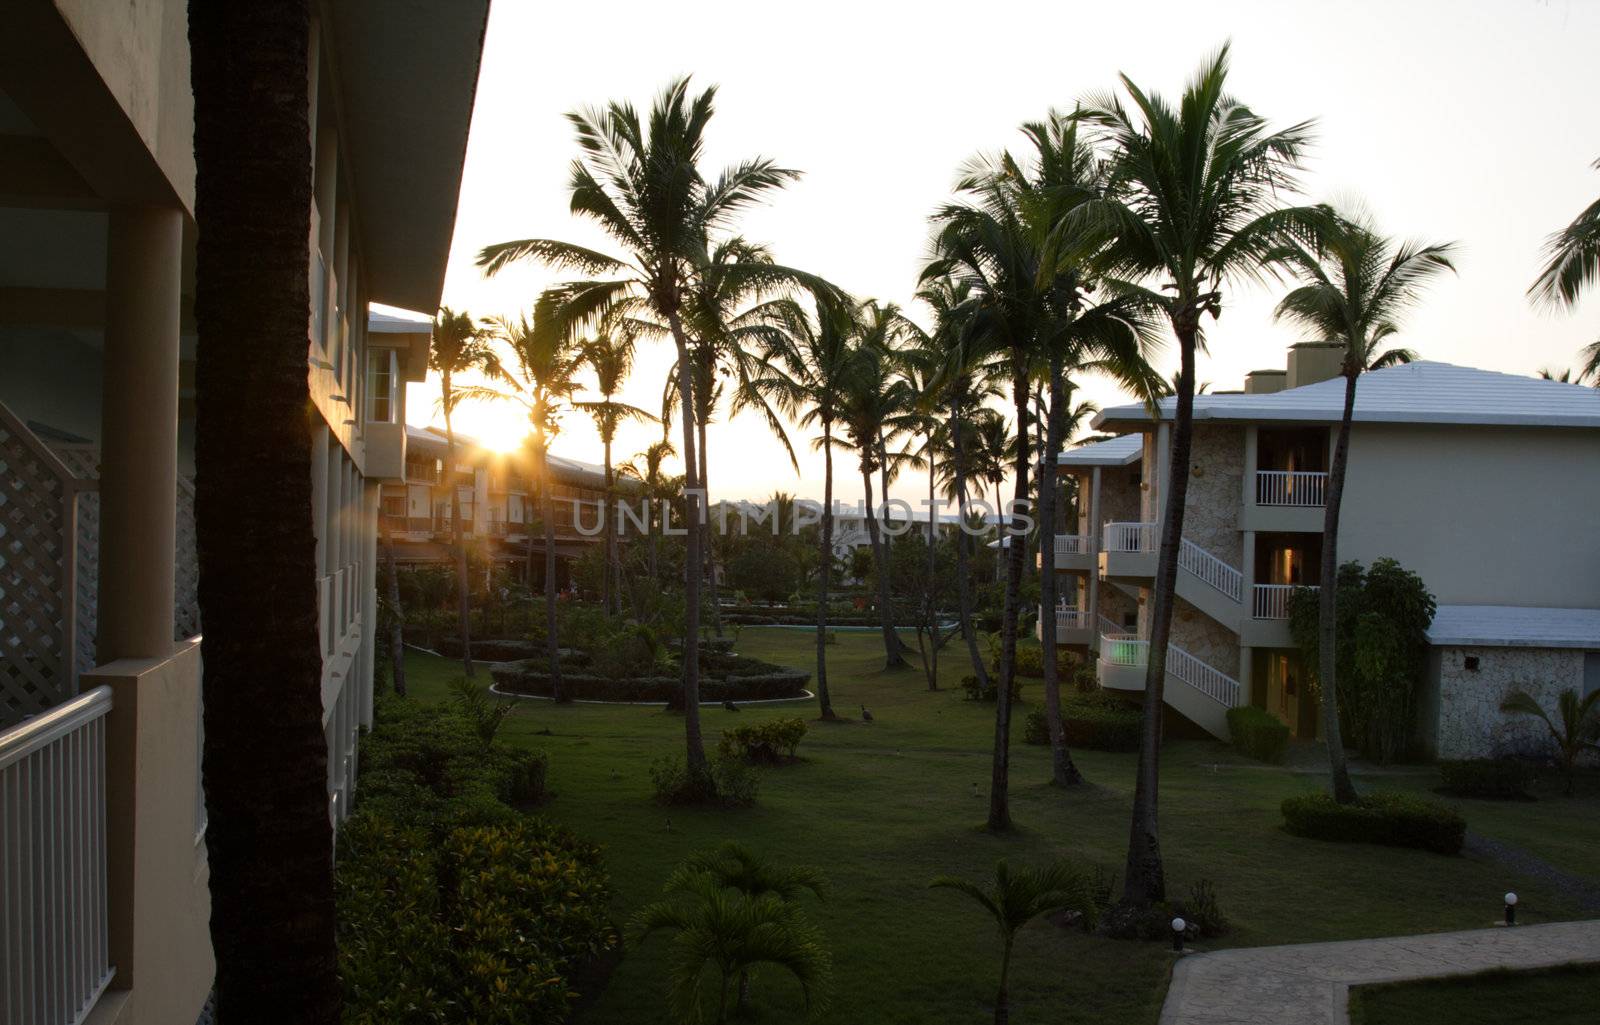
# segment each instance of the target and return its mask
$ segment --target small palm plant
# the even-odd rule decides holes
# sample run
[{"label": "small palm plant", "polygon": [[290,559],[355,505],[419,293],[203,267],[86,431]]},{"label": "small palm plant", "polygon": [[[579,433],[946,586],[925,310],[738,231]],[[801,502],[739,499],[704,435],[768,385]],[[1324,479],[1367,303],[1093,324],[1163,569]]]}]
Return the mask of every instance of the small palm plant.
[{"label": "small palm plant", "polygon": [[1553,719],[1533,696],[1522,690],[1513,691],[1500,705],[1502,713],[1534,716],[1544,723],[1556,748],[1557,758],[1565,777],[1565,796],[1574,796],[1576,762],[1585,749],[1600,750],[1600,689],[1581,697],[1576,689],[1568,688],[1561,692],[1557,701],[1557,716]]},{"label": "small palm plant", "polygon": [[822,1009],[831,973],[831,960],[820,935],[799,906],[773,891],[754,895],[723,884],[715,871],[694,871],[686,864],[674,875],[670,895],[641,909],[631,923],[639,943],[661,928],[674,932],[669,960],[669,1009],[677,1022],[694,1023],[705,1020],[708,976],[715,992],[713,1022],[724,1025],[732,1008],[735,984],[760,965],[774,965],[787,971],[800,985],[808,1012]]},{"label": "small palm plant", "polygon": [[1008,993],[1009,968],[1016,935],[1022,927],[1037,917],[1057,910],[1072,909],[1091,916],[1095,908],[1090,886],[1082,874],[1063,864],[1039,868],[1025,867],[1014,872],[1003,858],[997,863],[995,883],[990,890],[959,876],[940,876],[931,882],[930,887],[953,889],[970,897],[985,909],[994,920],[1002,939],[1002,958],[994,1017],[995,1025],[1007,1025],[1009,1020]]}]

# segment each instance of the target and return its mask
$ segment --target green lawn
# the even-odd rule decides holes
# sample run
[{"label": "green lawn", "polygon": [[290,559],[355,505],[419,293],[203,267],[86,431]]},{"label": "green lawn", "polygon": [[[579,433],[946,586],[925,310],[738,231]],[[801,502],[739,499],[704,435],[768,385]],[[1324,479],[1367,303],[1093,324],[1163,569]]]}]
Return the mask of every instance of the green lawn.
[{"label": "green lawn", "polygon": [[1533,1022],[1539,1025],[1590,1025],[1597,1020],[1597,1009],[1600,1005],[1600,966],[1590,965],[1521,972],[1498,971],[1446,979],[1359,987],[1351,991],[1349,1008],[1353,1025],[1504,1025],[1515,1022]]},{"label": "green lawn", "polygon": [[[952,647],[943,657],[941,692],[927,692],[920,670],[883,673],[876,634],[844,631],[829,651],[835,707],[854,719],[865,702],[877,722],[813,726],[797,765],[764,771],[759,805],[736,811],[668,809],[651,801],[650,762],[682,750],[682,718],[649,708],[521,701],[503,736],[549,752],[552,797],[543,813],[605,846],[621,920],[654,895],[674,864],[687,853],[734,837],[777,858],[821,866],[834,884],[832,900],[816,910],[835,958],[835,993],[823,1022],[971,1023],[988,1019],[999,946],[977,908],[949,891],[929,891],[926,882],[940,872],[990,877],[997,857],[1033,863],[1062,857],[1120,872],[1127,834],[1135,756],[1079,752],[1078,761],[1093,785],[1070,793],[1049,786],[1047,752],[1020,744],[1022,711],[1017,715],[1012,772],[1015,835],[999,837],[983,832],[994,708],[964,701],[956,688],[965,665]],[[1281,831],[1278,804],[1286,796],[1321,786],[1319,777],[1244,761],[1220,743],[1185,740],[1168,745],[1163,759],[1162,830],[1171,893],[1180,897],[1199,878],[1212,880],[1234,929],[1217,946],[1343,939],[1486,926],[1499,914],[1501,893],[1517,889],[1525,923],[1575,916],[1575,909],[1547,887],[1477,859],[1296,839]],[[1093,939],[1037,922],[1020,935],[1012,975],[1013,1021],[1153,1023],[1163,999],[1171,958],[1163,946]],[[582,1022],[663,1022],[663,940],[629,952]],[[1472,825],[1514,842],[1568,829],[1581,814],[1593,826],[1600,799],[1483,806],[1459,801]],[[798,630],[746,628],[737,642],[741,652],[784,664],[807,666],[814,635]],[[703,711],[709,748],[725,724],[783,715],[815,716],[815,703]],[[414,695],[440,700],[458,665],[413,653],[407,660]],[[797,1022],[802,1017],[780,999],[761,1011],[765,1022]],[[757,985],[757,997],[793,998],[786,982],[772,976]],[[1397,778],[1418,787],[1433,785],[1428,773]],[[1025,703],[1040,699],[1037,682],[1024,686]]]}]

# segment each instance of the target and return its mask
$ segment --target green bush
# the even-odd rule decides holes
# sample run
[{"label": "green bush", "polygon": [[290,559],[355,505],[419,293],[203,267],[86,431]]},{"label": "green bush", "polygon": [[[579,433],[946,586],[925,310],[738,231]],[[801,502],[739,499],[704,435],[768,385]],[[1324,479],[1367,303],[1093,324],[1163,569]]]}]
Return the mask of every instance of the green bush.
[{"label": "green bush", "polygon": [[[991,673],[989,687],[982,688],[976,676],[970,674],[962,678],[961,685],[967,700],[990,703],[996,702],[998,698],[998,673]],[[1021,701],[1021,688],[1020,677],[1014,676],[1011,685],[1011,697],[1013,702]]]},{"label": "green bush", "polygon": [[690,772],[681,758],[673,757],[659,759],[651,765],[650,773],[657,800],[668,805],[717,805],[725,807],[740,807],[754,804],[758,795],[759,779],[758,772],[741,759],[718,754],[701,773]]},{"label": "green bush", "polygon": [[1142,713],[1138,708],[1102,691],[1087,694],[1063,695],[1062,712],[1065,741],[1068,747],[1117,752],[1138,751],[1142,735]]},{"label": "green bush", "polygon": [[1514,759],[1476,759],[1439,762],[1442,790],[1456,796],[1505,800],[1532,799],[1530,789],[1535,780],[1535,769],[1530,763]]},{"label": "green bush", "polygon": [[345,1021],[357,1025],[429,1025],[458,1021],[490,1023],[559,1023],[569,1018],[575,996],[567,980],[618,946],[620,936],[608,917],[610,895],[596,849],[558,828],[527,818],[502,826],[458,828],[438,842],[425,830],[372,813],[364,807],[340,829],[336,875],[339,969],[345,995]]},{"label": "green bush", "polygon": [[[811,674],[801,670],[784,668],[752,658],[708,652],[703,653],[700,695],[702,702],[770,700],[802,697]],[[662,703],[674,708],[682,708],[682,679],[676,675],[648,675],[621,677],[563,670],[562,687],[565,696],[572,699],[623,702]],[[494,667],[492,674],[499,689],[507,692],[549,697],[552,693],[551,682],[542,660],[534,659]]]},{"label": "green bush", "polygon": [[1042,710],[1031,710],[1027,716],[1024,725],[1024,742],[1033,745],[1049,744],[1048,723]]},{"label": "green bush", "polygon": [[740,726],[723,732],[718,751],[724,757],[737,758],[756,763],[773,764],[794,760],[796,749],[808,730],[805,719],[795,717],[772,720],[763,723]]},{"label": "green bush", "polygon": [[1252,706],[1229,708],[1226,714],[1232,745],[1239,753],[1251,758],[1272,764],[1279,764],[1284,760],[1290,735],[1289,727],[1266,710]]},{"label": "green bush", "polygon": [[1281,805],[1287,831],[1298,836],[1334,842],[1355,842],[1422,849],[1449,855],[1460,853],[1467,825],[1460,815],[1445,806],[1412,795],[1380,791],[1365,796],[1353,805],[1339,805],[1326,793],[1307,794],[1287,799]]}]

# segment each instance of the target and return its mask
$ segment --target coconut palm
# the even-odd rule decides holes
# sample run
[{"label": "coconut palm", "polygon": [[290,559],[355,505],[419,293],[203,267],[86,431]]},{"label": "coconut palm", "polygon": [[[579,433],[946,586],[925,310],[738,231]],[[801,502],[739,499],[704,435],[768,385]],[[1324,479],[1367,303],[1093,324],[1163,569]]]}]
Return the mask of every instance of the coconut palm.
[{"label": "coconut palm", "polygon": [[585,400],[574,403],[575,407],[589,413],[603,444],[606,506],[602,518],[607,568],[603,588],[603,602],[606,612],[614,615],[618,611],[621,570],[618,548],[617,515],[612,449],[617,429],[625,422],[656,419],[643,410],[615,400],[615,396],[631,372],[635,348],[633,335],[624,328],[601,331],[581,344],[582,359],[595,376],[595,388],[602,397],[598,400]]},{"label": "coconut palm", "polygon": [[1576,372],[1570,367],[1558,370],[1554,368],[1546,367],[1539,370],[1536,375],[1541,379],[1561,383],[1583,384],[1588,376],[1587,371],[1583,370]]},{"label": "coconut palm", "polygon": [[501,316],[486,321],[491,340],[509,349],[514,369],[500,367],[505,387],[479,386],[461,390],[464,396],[475,399],[511,401],[523,407],[531,429],[531,442],[544,531],[544,592],[548,670],[555,699],[563,701],[556,608],[555,537],[552,481],[548,456],[551,439],[559,432],[559,416],[579,386],[578,377],[586,357],[585,348],[563,332],[545,330],[525,315],[515,320]]},{"label": "coconut palm", "polygon": [[1404,348],[1381,349],[1399,330],[1399,318],[1420,300],[1420,292],[1430,279],[1455,268],[1451,262],[1455,244],[1398,243],[1377,233],[1368,219],[1359,215],[1330,224],[1319,239],[1319,253],[1294,244],[1280,250],[1281,260],[1304,282],[1282,298],[1275,315],[1310,329],[1318,337],[1343,345],[1341,372],[1345,379],[1344,402],[1326,487],[1319,593],[1319,663],[1317,668],[1323,733],[1329,755],[1332,794],[1339,804],[1353,804],[1358,796],[1349,774],[1339,722],[1336,671],[1337,587],[1333,586],[1338,568],[1337,540],[1358,376],[1365,371],[1411,361],[1415,354]]},{"label": "coconut palm", "polygon": [[464,673],[470,678],[474,673],[470,642],[470,586],[467,550],[463,534],[453,416],[460,402],[472,396],[457,384],[458,376],[476,373],[495,381],[502,376],[497,356],[485,330],[466,313],[441,306],[433,325],[428,368],[439,375],[441,391],[439,406],[445,422],[446,450],[445,482],[450,498],[452,544],[455,557],[459,623]]},{"label": "coconut palm", "polygon": [[960,877],[947,875],[934,878],[929,887],[951,889],[969,897],[981,906],[994,921],[1002,942],[1000,974],[994,1013],[994,1025],[1005,1025],[1009,1020],[1009,968],[1017,933],[1027,924],[1040,916],[1065,909],[1075,910],[1084,915],[1092,915],[1094,907],[1090,888],[1083,876],[1069,867],[1059,864],[1041,868],[1025,867],[1014,872],[1003,858],[997,864],[994,885],[989,888]]},{"label": "coconut palm", "polygon": [[1190,81],[1176,107],[1121,76],[1131,109],[1117,95],[1092,96],[1076,116],[1095,126],[1109,147],[1112,163],[1107,196],[1080,203],[1063,221],[1064,229],[1089,236],[1104,276],[1159,283],[1159,303],[1179,343],[1180,365],[1156,577],[1153,581],[1142,737],[1123,898],[1138,905],[1165,898],[1165,877],[1158,836],[1157,799],[1161,723],[1176,574],[1191,460],[1195,354],[1203,342],[1202,317],[1220,314],[1226,284],[1262,276],[1268,255],[1285,241],[1311,238],[1328,217],[1323,209],[1281,205],[1282,193],[1293,188],[1311,133],[1311,121],[1272,132],[1264,119],[1226,93],[1228,49],[1225,45]]},{"label": "coconut palm", "polygon": [[[1545,245],[1547,262],[1528,292],[1536,304],[1572,310],[1583,295],[1600,280],[1600,198],[1583,210],[1568,226],[1548,238]],[[1594,380],[1600,386],[1600,340],[1581,348],[1579,357],[1582,362],[1574,381]],[[1600,171],[1600,159],[1591,166]]]},{"label": "coconut palm", "polygon": [[1537,718],[1545,725],[1556,752],[1557,759],[1565,778],[1565,796],[1574,796],[1576,762],[1585,750],[1600,750],[1600,689],[1581,696],[1575,689],[1567,688],[1560,693],[1557,700],[1557,716],[1553,719],[1533,696],[1522,690],[1516,690],[1506,697],[1500,707],[1503,713],[1525,715]]},{"label": "coconut palm", "polygon": [[647,505],[646,516],[648,567],[653,586],[660,587],[658,543],[660,531],[657,521],[658,514],[664,518],[670,502],[679,496],[683,489],[683,477],[666,474],[663,469],[665,461],[676,454],[671,442],[663,438],[635,456],[633,460],[619,468],[619,473],[639,482]]},{"label": "coconut palm", "polygon": [[[727,231],[736,215],[797,178],[799,173],[762,158],[745,160],[708,179],[700,167],[705,129],[714,112],[715,86],[691,97],[687,79],[678,79],[661,92],[645,117],[624,102],[568,114],[581,150],[570,171],[571,211],[597,223],[628,254],[623,259],[572,243],[547,239],[524,239],[486,246],[477,259],[487,275],[525,258],[588,276],[545,291],[535,312],[549,315],[549,328],[577,335],[588,325],[608,316],[635,318],[667,326],[680,366],[690,366],[691,335],[685,324],[686,303],[717,236]],[[699,659],[691,655],[682,659],[687,770],[704,779],[706,764],[699,713]],[[686,605],[684,651],[697,652],[700,630],[702,535],[692,529],[686,537]],[[683,461],[689,482],[700,479],[691,374],[679,374]],[[720,272],[742,282],[790,283],[805,276],[771,264],[738,262],[723,267]],[[691,486],[687,496],[689,522],[699,524],[704,516],[700,498]]]},{"label": "coconut palm", "polygon": [[755,896],[721,884],[715,875],[703,871],[677,881],[675,893],[640,910],[631,922],[639,943],[661,929],[672,931],[669,965],[668,1007],[678,1022],[695,1023],[707,1018],[707,980],[715,994],[710,1019],[719,1025],[726,1022],[733,1007],[737,982],[762,965],[771,965],[787,971],[800,985],[807,1010],[820,1010],[826,996],[832,965],[819,932],[811,925],[799,905],[772,892]]}]

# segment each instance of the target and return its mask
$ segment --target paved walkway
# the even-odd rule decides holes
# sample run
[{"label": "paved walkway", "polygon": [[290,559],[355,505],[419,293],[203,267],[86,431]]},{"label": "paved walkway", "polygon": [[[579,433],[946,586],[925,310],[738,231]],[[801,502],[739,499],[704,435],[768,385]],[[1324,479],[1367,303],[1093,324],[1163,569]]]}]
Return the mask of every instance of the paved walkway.
[{"label": "paved walkway", "polygon": [[1600,962],[1600,919],[1360,941],[1233,949],[1185,956],[1177,963],[1160,1019],[1161,1025],[1347,1025],[1347,992],[1352,985],[1462,974],[1497,968],[1538,968],[1573,962]]}]

